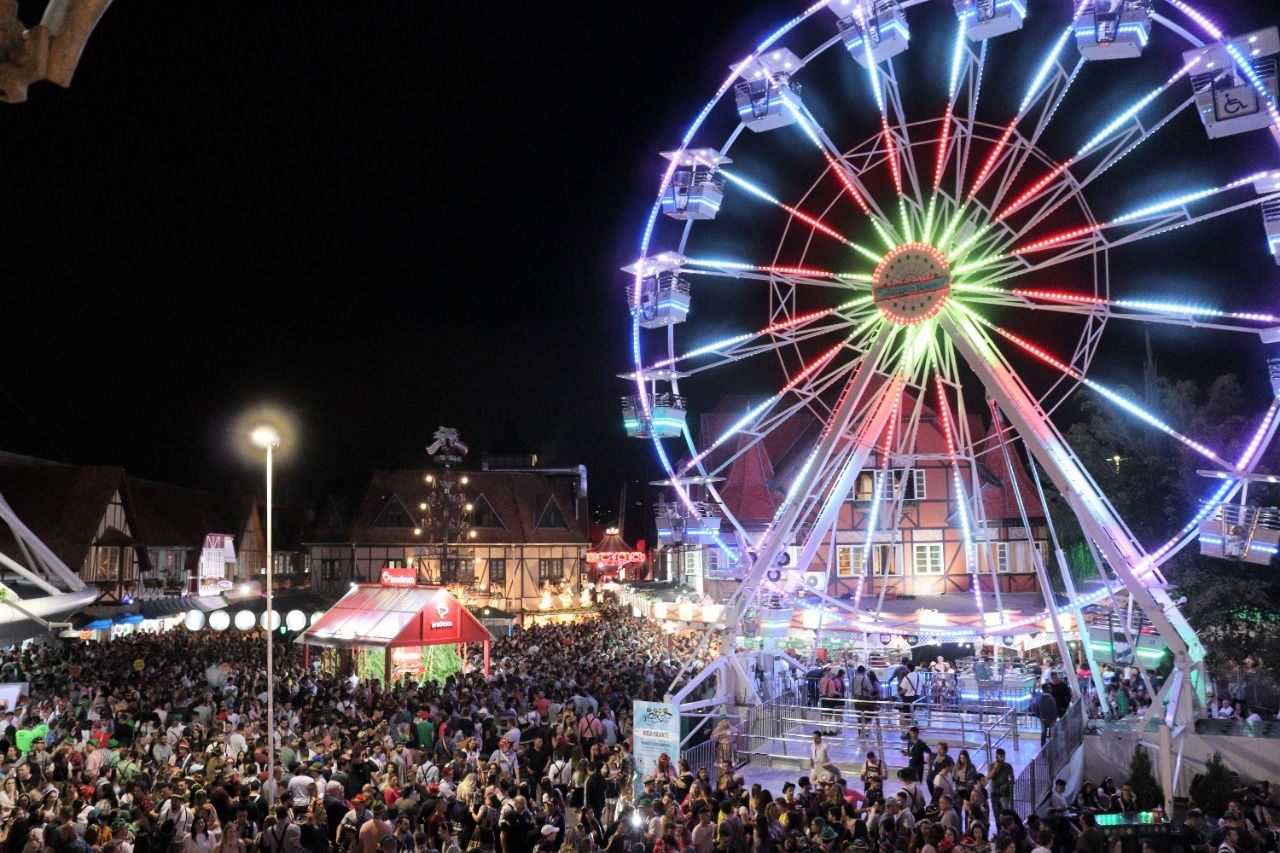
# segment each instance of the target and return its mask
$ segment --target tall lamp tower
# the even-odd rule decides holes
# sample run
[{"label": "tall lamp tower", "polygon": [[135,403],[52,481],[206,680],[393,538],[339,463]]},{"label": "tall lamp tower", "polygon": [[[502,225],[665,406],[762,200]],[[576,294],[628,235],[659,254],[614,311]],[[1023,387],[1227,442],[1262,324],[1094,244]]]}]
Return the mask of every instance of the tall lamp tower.
[{"label": "tall lamp tower", "polygon": [[456,429],[440,426],[433,435],[433,442],[425,448],[433,462],[440,467],[437,471],[424,473],[423,482],[426,491],[418,505],[419,522],[413,533],[427,544],[416,550],[419,574],[428,574],[431,559],[439,559],[439,582],[443,585],[462,582],[463,577],[463,558],[471,556],[465,545],[477,535],[472,526],[474,504],[467,494],[470,477],[454,470],[470,449],[460,438]]}]

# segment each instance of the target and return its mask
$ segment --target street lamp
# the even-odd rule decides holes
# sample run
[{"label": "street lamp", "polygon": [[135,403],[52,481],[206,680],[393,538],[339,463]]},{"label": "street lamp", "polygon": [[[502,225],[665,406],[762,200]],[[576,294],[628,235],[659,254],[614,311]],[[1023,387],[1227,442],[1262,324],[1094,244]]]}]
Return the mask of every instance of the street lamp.
[{"label": "street lamp", "polygon": [[280,437],[276,430],[267,425],[260,425],[251,432],[252,443],[266,450],[265,468],[266,482],[266,615],[265,619],[268,739],[268,757],[267,780],[272,784],[274,795],[280,793],[275,790],[274,771],[276,746],[275,741],[273,640],[271,616],[273,606],[273,450],[280,445]]},{"label": "street lamp", "polygon": [[1108,459],[1114,466],[1116,473],[1119,474],[1121,469],[1121,464],[1124,460],[1124,458],[1118,454],[1108,457]]}]

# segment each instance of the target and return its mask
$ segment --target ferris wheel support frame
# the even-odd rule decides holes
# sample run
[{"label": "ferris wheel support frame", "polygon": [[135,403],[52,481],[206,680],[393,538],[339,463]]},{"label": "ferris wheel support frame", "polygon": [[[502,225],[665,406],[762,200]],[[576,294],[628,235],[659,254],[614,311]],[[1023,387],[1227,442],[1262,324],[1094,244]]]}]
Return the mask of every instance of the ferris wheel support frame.
[{"label": "ferris wheel support frame", "polygon": [[[986,341],[972,321],[943,312],[938,319],[985,389],[1013,425],[1080,522],[1087,536],[1095,543],[1115,573],[1173,653],[1177,678],[1170,677],[1163,691],[1170,700],[1164,717],[1170,728],[1193,722],[1195,708],[1204,703],[1203,661],[1204,649],[1192,629],[1163,590],[1154,590],[1145,585],[1136,573],[1153,565],[1150,557],[1143,553],[1051,421],[1045,415],[1015,373],[987,354]],[[1200,670],[1201,677],[1194,682],[1185,675],[1192,670]],[[1176,686],[1176,701],[1169,691]]]}]

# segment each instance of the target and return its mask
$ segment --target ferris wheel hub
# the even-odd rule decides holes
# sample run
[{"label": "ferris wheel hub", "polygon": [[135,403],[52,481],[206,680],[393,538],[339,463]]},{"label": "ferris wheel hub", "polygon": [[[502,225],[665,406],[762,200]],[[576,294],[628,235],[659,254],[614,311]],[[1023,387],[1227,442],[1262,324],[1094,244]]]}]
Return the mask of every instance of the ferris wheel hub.
[{"label": "ferris wheel hub", "polygon": [[925,243],[908,243],[897,246],[883,257],[874,272],[871,285],[872,297],[881,314],[889,321],[899,325],[915,325],[936,315],[946,303],[951,289],[951,270],[946,258],[937,248]]}]

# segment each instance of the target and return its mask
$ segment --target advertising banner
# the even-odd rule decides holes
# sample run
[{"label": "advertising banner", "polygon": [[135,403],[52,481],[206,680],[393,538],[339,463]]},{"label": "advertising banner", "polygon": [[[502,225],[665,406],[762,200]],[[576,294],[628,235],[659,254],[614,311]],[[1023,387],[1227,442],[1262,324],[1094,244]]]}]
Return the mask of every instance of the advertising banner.
[{"label": "advertising banner", "polygon": [[661,755],[665,753],[669,757],[672,768],[678,766],[681,737],[679,705],[672,703],[633,701],[634,773],[634,796],[638,798],[643,790],[643,778],[652,775]]}]

